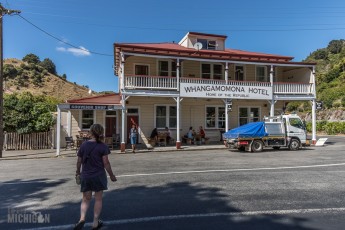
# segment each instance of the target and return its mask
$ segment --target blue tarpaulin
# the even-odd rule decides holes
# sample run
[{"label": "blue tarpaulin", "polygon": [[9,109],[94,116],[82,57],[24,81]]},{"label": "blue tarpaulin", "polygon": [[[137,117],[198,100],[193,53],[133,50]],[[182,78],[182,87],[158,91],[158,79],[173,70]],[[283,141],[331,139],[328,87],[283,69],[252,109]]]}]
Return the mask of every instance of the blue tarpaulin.
[{"label": "blue tarpaulin", "polygon": [[264,122],[252,122],[254,123],[249,123],[230,130],[222,135],[224,139],[245,138],[261,138],[269,135],[265,131],[265,126]]}]

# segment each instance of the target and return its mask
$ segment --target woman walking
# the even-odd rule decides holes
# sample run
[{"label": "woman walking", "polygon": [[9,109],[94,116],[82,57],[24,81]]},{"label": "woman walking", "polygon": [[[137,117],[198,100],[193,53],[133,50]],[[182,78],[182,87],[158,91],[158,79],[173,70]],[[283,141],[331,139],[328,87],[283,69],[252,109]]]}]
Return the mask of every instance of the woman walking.
[{"label": "woman walking", "polygon": [[138,131],[135,124],[132,124],[132,128],[130,130],[130,135],[129,135],[132,148],[132,152],[135,153],[137,140]]},{"label": "woman walking", "polygon": [[110,177],[111,181],[115,182],[117,180],[112,171],[108,156],[110,153],[109,147],[100,140],[103,138],[104,128],[99,124],[93,124],[90,128],[90,132],[92,139],[83,143],[78,152],[78,157],[76,175],[81,177],[81,191],[83,194],[80,211],[80,219],[73,229],[77,230],[82,229],[85,223],[85,217],[92,198],[92,192],[94,192],[95,201],[94,206],[94,216],[92,229],[100,229],[103,224],[99,218],[102,208],[102,202],[103,190],[107,190],[107,176],[105,170],[106,170]]}]

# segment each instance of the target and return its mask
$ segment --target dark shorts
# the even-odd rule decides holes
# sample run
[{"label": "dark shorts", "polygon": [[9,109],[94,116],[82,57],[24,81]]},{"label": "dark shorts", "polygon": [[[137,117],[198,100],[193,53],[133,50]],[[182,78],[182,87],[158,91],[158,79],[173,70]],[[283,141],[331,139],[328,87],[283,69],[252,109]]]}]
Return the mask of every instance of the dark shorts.
[{"label": "dark shorts", "polygon": [[97,176],[89,178],[81,178],[81,187],[80,191],[82,192],[86,192],[91,191],[97,192],[105,190],[107,190],[107,177],[105,172]]}]

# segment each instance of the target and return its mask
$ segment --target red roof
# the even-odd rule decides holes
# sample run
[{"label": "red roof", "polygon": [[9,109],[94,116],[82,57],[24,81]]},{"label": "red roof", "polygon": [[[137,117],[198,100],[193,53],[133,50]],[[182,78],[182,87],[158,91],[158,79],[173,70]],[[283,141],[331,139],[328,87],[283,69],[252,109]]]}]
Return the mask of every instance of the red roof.
[{"label": "red roof", "polygon": [[103,95],[90,97],[86,98],[82,98],[78,99],[67,100],[67,103],[74,104],[82,104],[101,105],[112,105],[121,104],[121,98],[119,94],[105,94]]}]

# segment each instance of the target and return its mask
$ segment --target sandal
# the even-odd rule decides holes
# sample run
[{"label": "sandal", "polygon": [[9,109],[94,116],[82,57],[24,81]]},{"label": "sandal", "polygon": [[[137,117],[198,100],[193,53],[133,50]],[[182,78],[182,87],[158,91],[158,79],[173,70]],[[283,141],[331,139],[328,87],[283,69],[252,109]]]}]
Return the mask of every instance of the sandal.
[{"label": "sandal", "polygon": [[75,225],[73,229],[76,230],[80,230],[84,227],[85,221],[83,220],[81,221],[80,221],[77,223]]},{"label": "sandal", "polygon": [[103,221],[102,220],[98,220],[98,224],[97,227],[93,227],[92,230],[95,230],[100,229],[103,225]]}]

